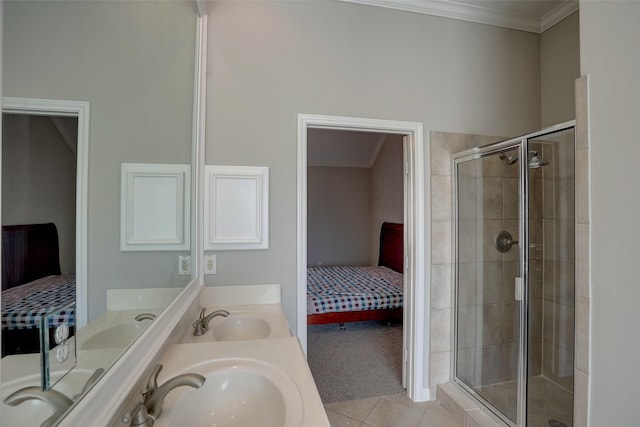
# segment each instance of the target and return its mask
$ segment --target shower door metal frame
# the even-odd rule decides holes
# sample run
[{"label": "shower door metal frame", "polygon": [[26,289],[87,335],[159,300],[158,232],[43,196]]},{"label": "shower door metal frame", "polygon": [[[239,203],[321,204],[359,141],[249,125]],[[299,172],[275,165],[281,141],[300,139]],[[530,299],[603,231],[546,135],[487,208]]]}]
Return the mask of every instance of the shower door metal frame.
[{"label": "shower door metal frame", "polygon": [[[529,199],[528,195],[529,187],[528,164],[529,140],[570,129],[575,127],[575,120],[548,127],[538,131],[483,146],[472,148],[452,155],[453,195],[453,266],[454,270],[453,279],[454,306],[453,315],[453,349],[451,358],[452,374],[451,381],[458,385],[489,410],[507,425],[514,427],[526,427],[527,413],[527,401],[529,310]],[[458,235],[458,207],[458,177],[457,168],[458,164],[487,157],[518,148],[519,186],[518,200],[519,204],[519,230],[518,243],[520,276],[522,283],[522,292],[519,304],[519,329],[517,383],[517,403],[516,424],[470,387],[457,377],[458,309],[459,286],[458,262],[459,258]]]}]

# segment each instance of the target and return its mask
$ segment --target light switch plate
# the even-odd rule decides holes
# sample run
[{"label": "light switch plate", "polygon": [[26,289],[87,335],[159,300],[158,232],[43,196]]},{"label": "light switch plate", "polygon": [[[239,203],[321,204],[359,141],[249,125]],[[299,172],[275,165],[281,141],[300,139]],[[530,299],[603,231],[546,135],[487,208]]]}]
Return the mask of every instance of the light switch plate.
[{"label": "light switch plate", "polygon": [[207,254],[209,255],[205,255],[204,270],[205,270],[204,274],[209,275],[211,275],[216,274],[217,266],[217,264],[216,255],[212,254]]}]

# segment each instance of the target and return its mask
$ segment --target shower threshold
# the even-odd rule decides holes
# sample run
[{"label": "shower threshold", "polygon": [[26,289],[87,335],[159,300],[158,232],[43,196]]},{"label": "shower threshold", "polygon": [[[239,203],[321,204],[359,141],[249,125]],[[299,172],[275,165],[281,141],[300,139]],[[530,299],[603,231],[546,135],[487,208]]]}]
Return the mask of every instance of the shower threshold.
[{"label": "shower threshold", "polygon": [[[527,427],[573,427],[573,409],[571,405],[573,397],[571,392],[543,376],[530,377],[528,422]],[[461,425],[473,425],[472,421],[483,427],[504,427],[506,424],[459,386],[453,383],[444,383],[437,386],[436,398],[445,409],[450,412]],[[515,386],[515,381],[509,381],[486,386],[482,388],[483,395],[488,395],[498,399]]]}]

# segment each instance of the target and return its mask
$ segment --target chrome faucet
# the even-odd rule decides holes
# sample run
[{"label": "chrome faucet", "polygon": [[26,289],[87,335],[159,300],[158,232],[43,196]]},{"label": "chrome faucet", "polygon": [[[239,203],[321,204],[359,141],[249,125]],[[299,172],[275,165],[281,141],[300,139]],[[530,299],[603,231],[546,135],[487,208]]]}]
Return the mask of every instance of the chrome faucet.
[{"label": "chrome faucet", "polygon": [[51,389],[43,391],[40,387],[34,386],[25,387],[16,391],[5,398],[4,403],[12,406],[16,406],[28,400],[39,400],[45,403],[53,409],[54,413],[48,418],[41,423],[41,427],[49,427],[55,425],[59,419],[73,404],[76,400],[92,387],[104,372],[104,368],[99,368],[91,375],[85,384],[82,391],[71,399],[64,394],[56,390]]},{"label": "chrome faucet", "polygon": [[200,336],[206,333],[208,329],[210,321],[213,317],[220,316],[227,317],[230,313],[225,310],[218,310],[211,313],[206,316],[205,315],[206,308],[202,308],[199,317],[193,324],[194,331],[193,334],[195,336]]},{"label": "chrome faucet", "polygon": [[12,406],[16,406],[28,400],[39,400],[45,403],[53,409],[54,413],[48,418],[41,423],[41,427],[50,427],[56,424],[60,417],[70,408],[74,401],[62,393],[51,389],[44,391],[39,387],[35,386],[29,386],[16,391],[5,398],[4,403]]},{"label": "chrome faucet", "polygon": [[142,313],[134,317],[136,321],[151,320],[155,319],[156,315],[151,313]]},{"label": "chrome faucet", "polygon": [[162,368],[162,364],[156,364],[152,370],[146,389],[142,393],[144,401],[140,403],[133,409],[130,421],[130,427],[151,427],[161,414],[164,401],[169,392],[178,387],[183,386],[188,386],[198,389],[205,383],[205,377],[198,374],[192,373],[182,374],[168,380],[159,387],[157,383],[157,378]]}]

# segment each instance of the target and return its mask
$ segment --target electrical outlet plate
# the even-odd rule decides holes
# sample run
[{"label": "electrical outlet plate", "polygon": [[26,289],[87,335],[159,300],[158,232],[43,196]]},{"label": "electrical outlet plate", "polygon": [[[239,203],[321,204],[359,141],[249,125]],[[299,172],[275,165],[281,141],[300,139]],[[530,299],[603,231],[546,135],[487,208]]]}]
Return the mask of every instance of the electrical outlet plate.
[{"label": "electrical outlet plate", "polygon": [[216,274],[217,266],[216,255],[212,254],[205,255],[204,265],[205,273],[205,274],[209,275]]},{"label": "electrical outlet plate", "polygon": [[190,256],[179,256],[178,274],[181,275],[190,275],[191,273],[191,267]]}]

